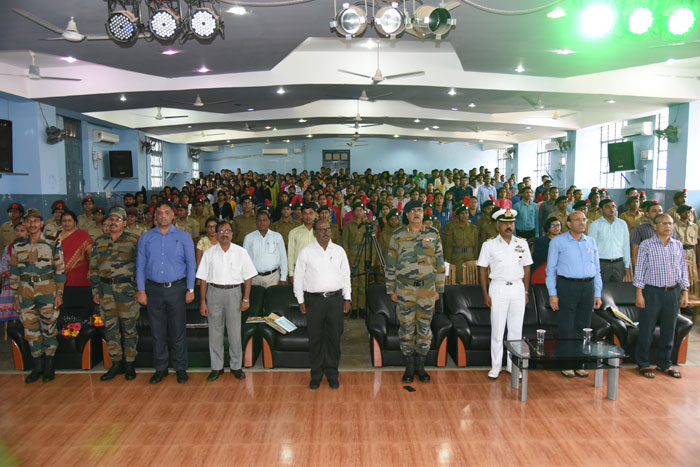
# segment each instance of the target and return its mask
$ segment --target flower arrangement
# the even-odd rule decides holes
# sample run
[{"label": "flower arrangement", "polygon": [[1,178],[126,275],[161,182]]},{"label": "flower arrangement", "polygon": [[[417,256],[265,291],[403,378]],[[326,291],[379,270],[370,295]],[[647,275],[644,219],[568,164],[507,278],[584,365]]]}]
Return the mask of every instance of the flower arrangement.
[{"label": "flower arrangement", "polygon": [[66,337],[75,338],[79,333],[82,327],[82,325],[78,322],[70,322],[64,324],[61,331],[61,334]]},{"label": "flower arrangement", "polygon": [[98,314],[93,314],[91,318],[91,322],[92,326],[97,327],[104,327],[104,323],[100,315]]}]

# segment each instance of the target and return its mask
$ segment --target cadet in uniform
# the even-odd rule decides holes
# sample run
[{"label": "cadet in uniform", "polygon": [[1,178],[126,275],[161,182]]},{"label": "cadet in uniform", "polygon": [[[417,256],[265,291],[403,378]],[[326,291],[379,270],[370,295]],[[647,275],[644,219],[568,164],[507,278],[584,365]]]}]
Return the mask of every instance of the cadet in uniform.
[{"label": "cadet in uniform", "polygon": [[147,231],[142,225],[137,223],[138,215],[138,208],[130,208],[126,211],[127,213],[127,221],[125,231],[133,234],[139,237]]},{"label": "cadet in uniform", "polygon": [[202,200],[197,198],[193,201],[192,206],[192,210],[188,218],[197,222],[198,226],[198,233],[197,237],[206,236],[206,223],[208,218],[207,214],[204,209],[204,206]]},{"label": "cadet in uniform", "polygon": [[468,221],[468,214],[467,210],[464,206],[460,206],[456,211],[457,219],[452,225],[445,235],[445,248],[446,260],[456,269],[456,279],[457,283],[462,283],[462,267],[463,263],[477,259],[479,246],[479,229]]},{"label": "cadet in uniform", "polygon": [[94,239],[104,234],[103,226],[105,217],[105,210],[102,206],[98,206],[93,214],[94,224],[90,226],[87,231],[92,237]]},{"label": "cadet in uniform", "polygon": [[385,226],[379,236],[378,241],[381,251],[385,259],[386,259],[388,252],[391,237],[399,225],[399,214],[396,209],[391,209],[385,218]]},{"label": "cadet in uniform", "polygon": [[337,225],[331,222],[330,206],[325,205],[321,205],[318,210],[319,220],[324,220],[329,223],[331,230],[331,241],[339,246],[341,243],[341,238],[340,231]]},{"label": "cadet in uniform", "polygon": [[15,239],[15,226],[21,222],[25,211],[23,205],[18,203],[12,203],[6,208],[10,218],[11,219],[0,226],[0,254],[4,254],[6,246]]},{"label": "cadet in uniform", "polygon": [[682,205],[677,208],[676,213],[679,217],[679,221],[675,223],[676,230],[681,241],[682,242],[686,260],[690,261],[694,264],[697,264],[697,259],[698,231],[698,225],[689,219],[691,212],[691,207],[687,205]]},{"label": "cadet in uniform", "polygon": [[559,196],[556,200],[555,204],[557,208],[557,210],[550,214],[550,217],[554,217],[560,221],[562,226],[561,233],[564,233],[568,231],[567,222],[569,214],[567,209],[568,205],[568,200],[566,196]]},{"label": "cadet in uniform", "polygon": [[43,222],[41,213],[37,209],[31,208],[25,212],[24,221],[29,236],[14,242],[10,262],[10,283],[15,299],[15,309],[19,310],[19,314],[24,328],[25,339],[29,346],[35,367],[25,379],[25,383],[33,383],[42,375],[44,383],[54,379],[54,356],[58,346],[56,322],[59,315],[59,309],[63,302],[62,296],[66,279],[64,262],[60,240],[47,239],[42,232]]},{"label": "cadet in uniform", "polygon": [[423,383],[431,380],[424,368],[425,360],[431,344],[432,334],[430,326],[436,301],[444,290],[445,272],[443,253],[439,232],[431,226],[422,226],[423,213],[421,201],[409,201],[403,209],[408,216],[409,225],[396,230],[391,238],[389,250],[386,259],[386,289],[392,300],[398,303],[398,311],[400,348],[405,360],[406,369],[402,378],[403,382],[413,382],[414,372]]},{"label": "cadet in uniform", "polygon": [[[103,381],[111,380],[118,374],[125,374],[125,380],[133,380],[136,376],[134,365],[138,336],[136,325],[139,315],[139,306],[134,299],[136,288],[135,280],[137,249],[139,236],[126,230],[126,211],[120,207],[115,207],[110,210],[109,220],[110,232],[99,237],[95,241],[90,262],[90,279],[94,303],[99,305],[100,314],[105,326],[105,337],[109,354],[112,361],[112,367],[99,378]],[[122,334],[124,346],[122,351]]]},{"label": "cadet in uniform", "polygon": [[489,239],[498,235],[498,229],[495,221],[491,216],[494,209],[494,204],[492,200],[488,200],[481,204],[481,209],[484,215],[476,221],[475,225],[479,232],[478,239],[479,245],[483,245],[483,243]]},{"label": "cadet in uniform", "polygon": [[[681,191],[676,192],[673,196],[674,206],[665,213],[671,215],[675,223],[679,223],[680,219],[679,213],[677,211],[681,206],[686,205],[687,199],[687,189],[685,188]],[[687,205],[690,210],[688,219],[689,218],[690,222],[697,224],[697,215],[695,211],[691,206]]]},{"label": "cadet in uniform", "polygon": [[43,233],[46,238],[55,239],[57,235],[59,230],[61,230],[61,218],[63,213],[66,208],[64,201],[58,200],[52,203],[51,209],[53,216],[53,218],[47,221],[44,225]]},{"label": "cadet in uniform", "polygon": [[366,315],[366,267],[365,262],[366,254],[371,254],[372,250],[371,244],[366,244],[366,252],[361,250],[365,238],[366,230],[365,221],[366,223],[365,206],[361,202],[357,202],[352,205],[353,211],[353,219],[345,225],[343,236],[343,247],[347,255],[351,270],[352,275],[351,282],[351,288],[352,292],[351,299],[352,308],[349,318],[354,319],[359,316],[364,318]]},{"label": "cadet in uniform", "polygon": [[194,243],[199,237],[199,223],[193,220],[188,217],[187,206],[183,204],[179,204],[177,207],[177,213],[176,220],[174,225],[181,230],[189,234],[190,234]]},{"label": "cadet in uniform", "polygon": [[243,213],[233,218],[232,227],[234,231],[234,238],[233,242],[239,246],[242,246],[244,240],[246,235],[257,230],[257,225],[255,212],[253,210],[253,198],[248,195],[240,197],[240,204],[243,210]]},{"label": "cadet in uniform", "polygon": [[288,240],[290,231],[301,224],[299,221],[291,217],[292,211],[292,203],[281,203],[281,213],[282,217],[271,225],[270,229],[277,232],[282,235],[286,247],[288,250]]},{"label": "cadet in uniform", "polygon": [[94,207],[94,202],[90,196],[86,196],[82,201],[82,206],[84,210],[84,214],[78,215],[78,228],[83,230],[88,231],[89,227],[94,223],[92,211]]},{"label": "cadet in uniform", "polygon": [[638,195],[629,197],[626,201],[627,210],[618,216],[623,220],[627,223],[630,235],[634,228],[646,220],[644,213],[640,209],[640,201]]},{"label": "cadet in uniform", "polygon": [[[493,379],[498,378],[502,365],[504,332],[507,324],[508,340],[521,340],[525,307],[527,302],[530,278],[530,267],[532,260],[527,240],[513,236],[514,224],[518,212],[512,210],[500,209],[491,216],[497,220],[499,234],[483,244],[478,261],[480,283],[485,306],[490,307],[491,327],[491,368],[487,376]],[[512,364],[509,354],[506,369],[510,374]],[[488,277],[491,281],[487,292]]]}]

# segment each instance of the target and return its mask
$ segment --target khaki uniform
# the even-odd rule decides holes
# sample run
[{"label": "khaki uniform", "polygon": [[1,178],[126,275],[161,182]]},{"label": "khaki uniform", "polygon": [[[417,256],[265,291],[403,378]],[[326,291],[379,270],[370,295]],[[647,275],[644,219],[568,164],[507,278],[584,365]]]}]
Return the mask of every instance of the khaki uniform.
[{"label": "khaki uniform", "polygon": [[[561,233],[564,233],[568,231],[567,220],[569,213],[568,212],[562,213],[558,210],[557,211],[551,214],[550,217],[554,217],[558,219],[561,223],[562,227],[561,229]],[[588,228],[588,224],[592,221],[589,220],[587,224]]]},{"label": "khaki uniform", "polygon": [[14,240],[15,236],[15,227],[12,221],[7,221],[0,226],[0,254],[4,254],[5,248]]},{"label": "khaki uniform", "polygon": [[[679,206],[675,206],[666,211],[665,213],[671,216],[676,224],[680,222],[680,217],[676,212]],[[691,207],[688,218],[690,222],[697,224],[697,214],[694,208]]]},{"label": "khaki uniform", "polygon": [[242,245],[246,235],[256,230],[257,230],[256,217],[255,212],[251,212],[250,216],[247,217],[243,214],[234,217],[232,222],[233,226],[232,227],[234,231],[233,238],[233,242],[241,246]]},{"label": "khaki uniform", "polygon": [[285,222],[283,218],[271,224],[270,229],[281,234],[283,238],[285,244],[285,248],[289,247],[288,246],[288,240],[290,231],[302,224],[298,221],[290,217],[289,222]]},{"label": "khaki uniform", "polygon": [[630,234],[634,229],[634,228],[640,224],[645,220],[646,216],[642,211],[638,211],[636,215],[630,211],[626,211],[618,216],[627,223]]},{"label": "khaki uniform", "polygon": [[[126,362],[134,362],[137,352],[138,334],[136,328],[136,322],[139,317],[139,305],[135,302],[136,282],[135,278],[138,236],[126,231],[114,242],[110,235],[103,235],[97,238],[91,256],[89,274],[93,296],[100,296],[100,314],[105,326],[105,338],[111,359],[115,362],[121,361],[124,355]],[[122,334],[124,343],[124,349],[122,352]]]},{"label": "khaki uniform", "polygon": [[56,222],[54,218],[52,218],[45,222],[43,229],[43,234],[45,237],[55,239],[58,233],[61,228],[60,224]]},{"label": "khaki uniform", "polygon": [[96,223],[89,227],[90,228],[86,231],[92,236],[93,240],[100,236],[104,235],[104,233],[102,229],[102,226],[98,226]]},{"label": "khaki uniform", "polygon": [[455,268],[456,274],[456,282],[462,283],[462,265],[466,262],[478,259],[480,246],[479,239],[479,229],[474,225],[467,221],[463,227],[459,222],[455,222],[445,234],[445,259]]},{"label": "khaki uniform", "polygon": [[92,216],[93,215],[88,216],[84,214],[82,214],[78,216],[78,222],[77,226],[81,229],[86,231],[88,230],[90,226],[95,224],[95,222]]},{"label": "khaki uniform", "polygon": [[602,212],[600,208],[597,208],[594,210],[589,207],[588,214],[587,212],[588,223],[589,225],[596,220],[601,217],[602,217]]},{"label": "khaki uniform", "polygon": [[55,241],[48,239],[42,234],[36,243],[32,244],[28,236],[19,240],[14,244],[10,261],[10,284],[14,295],[19,301],[19,313],[24,329],[25,339],[29,346],[33,358],[39,358],[43,355],[54,356],[58,346],[56,322],[59,316],[59,310],[54,308],[55,294],[63,295],[66,278],[64,260],[60,240]]},{"label": "khaki uniform", "polygon": [[204,210],[201,216],[197,216],[193,213],[188,216],[188,220],[189,219],[193,220],[198,223],[198,233],[197,237],[201,236],[206,235],[206,221],[211,216],[207,216]]},{"label": "khaki uniform", "polygon": [[341,236],[340,231],[337,225],[332,223],[330,224],[331,230],[331,241],[336,244],[340,245],[341,243]]},{"label": "khaki uniform", "polygon": [[175,220],[175,226],[181,230],[187,233],[192,237],[193,241],[199,237],[199,224],[195,221],[191,219],[187,218],[184,221],[179,219]]},{"label": "khaki uniform", "polygon": [[489,216],[484,216],[477,220],[476,224],[474,225],[478,228],[479,234],[478,238],[479,246],[483,245],[484,242],[493,237],[499,234],[496,221]]},{"label": "khaki uniform", "polygon": [[347,255],[349,264],[351,269],[351,280],[352,292],[351,301],[353,309],[366,309],[366,277],[364,273],[367,272],[365,262],[366,255],[369,255],[370,261],[373,259],[372,248],[371,244],[366,244],[364,252],[361,248],[364,241],[366,230],[364,222],[358,225],[355,221],[345,224],[343,235],[343,247]]},{"label": "khaki uniform", "polygon": [[135,224],[133,228],[131,228],[127,225],[124,230],[135,235],[139,238],[144,232],[145,234],[146,230],[141,224]]},{"label": "khaki uniform", "polygon": [[[378,243],[381,251],[385,259],[386,259],[388,253],[391,236],[392,236],[396,229],[392,229],[387,223],[378,237]],[[400,227],[398,225],[397,229]]]},{"label": "khaki uniform", "polygon": [[677,232],[683,245],[686,260],[691,261],[696,265],[695,245],[698,245],[698,239],[699,229],[697,224],[689,221],[687,225],[681,222],[676,222],[675,227]]}]

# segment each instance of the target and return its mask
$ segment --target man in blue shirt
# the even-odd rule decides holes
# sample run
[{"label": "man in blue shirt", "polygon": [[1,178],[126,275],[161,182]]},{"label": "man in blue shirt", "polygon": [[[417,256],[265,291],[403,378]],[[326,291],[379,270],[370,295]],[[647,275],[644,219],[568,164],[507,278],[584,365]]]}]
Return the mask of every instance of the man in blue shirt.
[{"label": "man in blue shirt", "polygon": [[156,371],[150,380],[150,384],[158,384],[168,373],[168,363],[170,358],[176,373],[178,383],[185,383],[187,379],[186,316],[185,312],[186,306],[194,300],[194,288],[196,265],[192,236],[172,225],[174,214],[172,205],[166,201],[160,201],[155,208],[156,228],[149,230],[139,238],[136,270],[137,292],[135,297],[137,302],[147,307],[153,342],[154,366]]},{"label": "man in blue shirt", "polygon": [[[584,234],[587,220],[584,212],[576,211],[569,215],[567,223],[569,231],[554,238],[550,243],[546,271],[546,280],[551,308],[558,313],[558,339],[581,338],[583,334],[582,329],[590,327],[593,309],[601,306],[602,283],[597,245],[594,239]],[[570,378],[575,376],[585,377],[589,374],[584,370],[570,370],[561,370],[564,376]],[[560,302],[559,296],[564,297]]]},{"label": "man in blue shirt", "polygon": [[629,230],[625,221],[617,217],[617,209],[614,201],[610,199],[603,199],[599,205],[603,216],[590,224],[589,229],[589,236],[594,238],[599,250],[601,277],[604,282],[632,282],[632,274],[630,264],[630,245]]},{"label": "man in blue shirt", "polygon": [[518,213],[515,223],[515,227],[517,235],[528,240],[536,236],[538,228],[538,209],[537,204],[532,201],[532,189],[526,186],[520,191],[521,200],[517,202],[513,205],[513,209]]}]

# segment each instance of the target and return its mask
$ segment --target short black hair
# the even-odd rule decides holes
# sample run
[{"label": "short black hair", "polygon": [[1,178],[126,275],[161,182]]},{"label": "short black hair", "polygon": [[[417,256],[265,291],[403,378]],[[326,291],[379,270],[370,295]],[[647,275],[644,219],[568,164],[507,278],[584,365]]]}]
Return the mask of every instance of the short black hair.
[{"label": "short black hair", "polygon": [[219,219],[213,216],[210,216],[205,222],[205,226],[207,226],[212,221],[216,223],[218,227]]},{"label": "short black hair", "polygon": [[221,227],[225,225],[228,225],[230,229],[231,227],[231,223],[227,220],[221,220],[223,221],[219,221],[217,224],[216,232],[218,233]]},{"label": "short black hair", "polygon": [[172,212],[173,208],[172,204],[168,201],[164,199],[156,203],[154,211],[155,210],[156,210],[163,206],[167,206]]},{"label": "short black hair", "polygon": [[73,211],[69,210],[64,210],[61,216],[61,220],[66,216],[68,215],[69,216],[73,219],[76,224],[78,223],[78,219],[76,214]]}]

